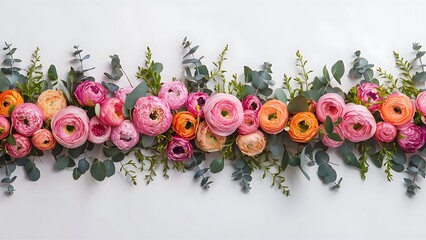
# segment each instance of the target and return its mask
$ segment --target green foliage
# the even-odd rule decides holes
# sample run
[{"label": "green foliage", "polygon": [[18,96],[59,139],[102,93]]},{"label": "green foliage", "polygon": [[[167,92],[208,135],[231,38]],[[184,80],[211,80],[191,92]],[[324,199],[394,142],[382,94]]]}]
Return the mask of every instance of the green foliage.
[{"label": "green foliage", "polygon": [[35,102],[40,94],[47,88],[47,82],[43,80],[42,64],[40,63],[39,48],[36,48],[35,52],[32,55],[33,59],[31,61],[31,65],[27,71],[26,78],[25,82],[23,84],[17,83],[17,87],[19,91],[20,91],[24,98],[25,102]]},{"label": "green foliage", "polygon": [[400,76],[399,80],[401,81],[401,85],[398,90],[406,95],[411,98],[416,98],[419,92],[418,88],[414,85],[413,80],[413,74],[412,76],[411,72],[413,69],[413,67],[409,61],[404,60],[404,58],[400,56],[398,52],[393,52],[395,59],[396,66],[397,66],[400,71],[401,78]]},{"label": "green foliage", "polygon": [[157,96],[159,91],[161,87],[161,77],[160,73],[161,73],[163,69],[163,65],[161,63],[153,61],[152,58],[152,53],[151,48],[147,47],[146,59],[145,63],[145,67],[138,67],[138,72],[137,70],[136,77],[139,79],[143,79],[145,82],[149,90],[148,90],[152,95]]},{"label": "green foliage", "polygon": [[287,107],[290,114],[293,114],[299,112],[305,112],[309,111],[309,107],[308,104],[307,99],[304,95],[300,95],[290,100],[290,101]]},{"label": "green foliage", "polygon": [[250,183],[252,180],[251,172],[252,174],[253,170],[249,165],[248,165],[244,159],[239,159],[235,160],[233,165],[234,165],[235,172],[232,173],[233,180],[236,181],[240,181],[241,189],[242,191],[246,193],[250,191],[251,187],[250,188]]},{"label": "green foliage", "polygon": [[210,172],[212,173],[216,173],[221,172],[224,168],[224,160],[221,158],[216,158],[218,159],[214,159],[210,164]]},{"label": "green foliage", "polygon": [[272,64],[268,63],[269,62],[264,62],[263,66],[263,70],[259,71],[252,70],[252,69],[246,66],[244,68],[245,92],[246,90],[247,95],[256,95],[265,102],[271,94],[272,95],[273,91],[270,87],[275,85],[275,81],[272,78],[272,69],[271,71]]},{"label": "green foliage", "polygon": [[[416,72],[413,77],[413,81],[422,83],[426,81],[426,77],[425,66],[422,61],[422,57],[424,56],[426,52],[425,51],[421,51],[422,45],[421,45],[418,43],[413,43],[413,45],[412,47],[415,52],[416,50],[416,56],[411,63],[411,66],[412,64],[414,70],[421,70]],[[418,64],[415,63],[418,61]]]},{"label": "green foliage", "polygon": [[[75,79],[74,79],[77,83],[81,81],[88,80],[94,80],[94,78],[89,76],[85,76],[85,73],[94,69],[96,69],[94,67],[86,69],[84,67],[83,62],[88,59],[90,58],[90,54],[87,54],[83,56],[82,55],[83,50],[78,47],[80,46],[76,45],[72,47],[75,49],[73,53],[74,59],[71,61],[75,62],[79,62],[79,66],[78,66],[76,71],[75,72]],[[73,88],[70,89],[73,90]]]},{"label": "green foliage", "polygon": [[12,196],[15,190],[14,186],[11,184],[16,180],[17,176],[12,176],[12,174],[15,170],[16,168],[16,164],[14,163],[9,163],[5,162],[4,166],[5,170],[6,178],[5,176],[2,180],[1,178],[1,183],[3,183],[7,184],[6,191],[7,194]]},{"label": "green foliage", "polygon": [[132,111],[137,101],[140,97],[146,96],[147,92],[147,84],[146,82],[142,82],[135,88],[134,88],[132,92],[127,95],[124,106],[127,110]]},{"label": "green foliage", "polygon": [[126,167],[131,167],[137,169],[137,167],[133,160],[129,160],[128,162],[124,164],[121,162],[120,161],[121,166],[120,168],[120,172],[123,172],[125,176],[131,177],[130,178],[131,182],[133,185],[137,185],[137,176],[135,171],[130,169],[130,170]]},{"label": "green foliage", "polygon": [[105,163],[101,161],[95,160],[90,168],[90,172],[93,178],[97,180],[98,181],[102,181],[106,178],[107,174],[107,169]]},{"label": "green foliage", "polygon": [[283,175],[284,170],[277,159],[270,158],[268,154],[265,154],[265,158],[264,161],[262,161],[260,165],[263,170],[263,179],[267,177],[265,176],[270,176],[272,180],[271,187],[275,187],[275,186],[281,191],[283,195],[288,196],[290,196],[290,192],[289,188],[285,184],[286,179]]},{"label": "green foliage", "polygon": [[364,76],[364,80],[368,82],[372,82],[374,78],[374,73],[373,69],[374,65],[369,63],[367,59],[361,57],[361,53],[358,49],[355,53],[356,58],[355,59],[352,67],[349,72],[349,76],[353,79],[359,79]]},{"label": "green foliage", "polygon": [[415,182],[418,175],[423,176],[421,177],[425,178],[425,172],[426,162],[424,158],[421,156],[416,154],[411,156],[408,168],[406,170],[408,174],[413,175],[413,179],[405,178],[404,178],[407,188],[407,192],[410,196],[415,195],[415,190],[421,188]]},{"label": "green foliage", "polygon": [[21,69],[14,64],[22,62],[22,60],[14,57],[15,51],[16,53],[17,48],[11,48],[12,44],[7,44],[9,43],[5,42],[5,47],[2,49],[7,52],[5,58],[1,64],[7,67],[1,68],[0,81],[1,85],[0,86],[0,90],[6,90],[10,88],[14,88],[18,83],[23,84],[26,80],[25,76],[20,73]]},{"label": "green foliage", "polygon": [[28,159],[25,164],[24,167],[25,170],[28,178],[32,181],[37,181],[40,177],[40,170],[39,170],[34,162]]}]

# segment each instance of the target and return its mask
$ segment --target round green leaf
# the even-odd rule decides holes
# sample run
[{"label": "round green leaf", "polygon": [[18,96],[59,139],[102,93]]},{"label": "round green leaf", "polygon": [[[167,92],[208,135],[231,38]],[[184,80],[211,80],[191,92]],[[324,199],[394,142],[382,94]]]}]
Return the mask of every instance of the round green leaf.
[{"label": "round green leaf", "polygon": [[90,166],[89,162],[85,159],[80,159],[78,163],[78,169],[81,174],[84,174],[88,169],[89,171]]},{"label": "round green leaf", "polygon": [[27,172],[28,178],[32,181],[37,181],[40,177],[40,171],[34,164],[34,166],[31,170]]},{"label": "round green leaf", "polygon": [[93,163],[90,169],[90,172],[93,178],[94,178],[98,181],[102,181],[105,179],[106,175],[106,167],[104,163],[99,161]]},{"label": "round green leaf", "polygon": [[74,168],[73,171],[73,178],[74,180],[78,180],[82,174],[78,168]]},{"label": "round green leaf", "polygon": [[213,173],[217,173],[223,170],[224,166],[224,160],[219,158],[217,159],[215,159],[211,162],[210,167],[210,171]]},{"label": "round green leaf", "polygon": [[55,168],[58,170],[62,170],[66,168],[68,166],[70,159],[68,156],[63,155],[58,157],[56,162],[55,164]]},{"label": "round green leaf", "polygon": [[106,176],[109,177],[113,176],[115,173],[115,166],[113,161],[109,160],[105,160],[103,163],[105,164],[106,168]]}]

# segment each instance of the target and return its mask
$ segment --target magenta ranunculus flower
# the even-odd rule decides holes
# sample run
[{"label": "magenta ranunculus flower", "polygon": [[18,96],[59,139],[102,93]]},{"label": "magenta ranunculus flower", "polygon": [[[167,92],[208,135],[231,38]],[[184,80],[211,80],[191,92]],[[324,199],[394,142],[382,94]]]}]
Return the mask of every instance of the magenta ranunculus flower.
[{"label": "magenta ranunculus flower", "polygon": [[172,121],[172,114],[170,110],[169,106],[166,101],[160,98],[153,96],[149,96],[145,97],[142,97],[137,100],[133,110],[132,115],[133,122],[138,132],[147,135],[151,136],[155,136],[160,134],[166,131],[170,128]]},{"label": "magenta ranunculus flower", "polygon": [[44,117],[42,111],[36,104],[32,103],[22,103],[24,104],[17,105],[13,111],[11,115],[12,124],[15,130],[22,135],[27,137],[31,136],[38,130],[42,128]]},{"label": "magenta ranunculus flower", "polygon": [[315,111],[317,118],[320,122],[325,122],[327,115],[328,117],[329,115],[333,122],[337,120],[340,116],[341,117],[345,108],[345,104],[344,100],[339,94],[335,93],[326,93],[326,94],[320,97],[316,105],[316,111]]},{"label": "magenta ranunculus flower", "polygon": [[87,141],[89,132],[89,119],[85,111],[79,107],[73,106],[69,106],[66,108],[61,110],[52,118],[51,125],[52,133],[58,143],[67,148],[76,148],[82,145]]},{"label": "magenta ranunculus flower", "polygon": [[377,128],[374,136],[377,141],[385,142],[389,142],[388,143],[393,141],[397,135],[397,128],[393,125],[389,123],[385,122],[381,122],[377,123]]},{"label": "magenta ranunculus flower", "polygon": [[6,151],[11,157],[16,158],[20,158],[24,157],[30,152],[31,148],[31,144],[29,139],[21,134],[16,133],[12,135],[14,136],[16,143],[16,145],[12,145],[7,142],[5,143],[5,147]]},{"label": "magenta ranunculus flower", "polygon": [[253,110],[244,110],[244,115],[243,113],[244,118],[243,122],[241,124],[237,129],[238,133],[244,135],[252,133],[257,131],[259,124],[258,112],[257,112]]},{"label": "magenta ranunculus flower", "polygon": [[376,123],[374,118],[370,111],[364,106],[351,103],[346,105],[346,106],[342,116],[343,120],[340,126],[345,137],[347,139],[353,142],[359,142],[367,140],[375,134],[376,130]]},{"label": "magenta ranunculus flower", "polygon": [[398,132],[397,141],[399,145],[404,152],[412,153],[415,152],[422,147],[425,143],[425,138],[422,130],[420,126],[415,125],[413,122],[409,122],[399,127],[398,128]]},{"label": "magenta ranunculus flower", "polygon": [[418,109],[421,114],[421,115],[426,116],[426,91],[423,91],[417,96],[416,101],[416,105],[417,111]]},{"label": "magenta ranunculus flower", "polygon": [[186,102],[186,107],[188,111],[195,115],[200,117],[204,117],[203,108],[207,99],[209,98],[209,95],[203,92],[193,92],[189,94],[187,99]]},{"label": "magenta ranunculus flower", "polygon": [[89,81],[87,80],[80,83],[75,90],[74,95],[79,103],[82,105],[87,106],[93,106],[97,104],[100,104],[104,102],[106,98],[106,91],[104,87],[99,83],[93,81]]},{"label": "magenta ranunculus flower", "polygon": [[172,136],[172,140],[168,143],[167,148],[167,154],[169,159],[175,161],[184,161],[188,160],[192,156],[193,150],[191,143],[187,140],[181,137],[177,136]]},{"label": "magenta ranunculus flower", "polygon": [[259,113],[260,110],[262,105],[259,98],[257,96],[253,95],[249,95],[243,99],[242,104],[243,110],[251,110],[257,113]]},{"label": "magenta ranunculus flower", "polygon": [[129,94],[135,89],[132,87],[128,87],[124,88],[119,88],[115,93],[115,97],[118,98],[123,102],[125,102],[126,99],[128,94]]},{"label": "magenta ranunculus flower", "polygon": [[[331,139],[326,135],[325,134],[321,140],[324,145],[331,148],[336,148],[340,146],[344,143],[345,139],[344,135],[340,127],[340,125],[339,125],[335,127],[334,128],[334,132],[339,135],[342,140],[343,141],[335,141]],[[325,133],[324,125],[322,124],[321,123],[320,127]]]},{"label": "magenta ranunculus flower", "polygon": [[210,130],[215,134],[221,136],[229,136],[240,126],[243,121],[243,110],[241,102],[234,96],[229,94],[221,93],[217,93],[209,98],[206,102],[203,110],[204,112],[205,120]]},{"label": "magenta ranunculus flower", "polygon": [[172,110],[177,109],[183,106],[185,103],[187,99],[188,95],[188,91],[186,87],[183,82],[179,81],[171,81],[173,82],[168,82],[163,84],[158,94],[158,97],[164,99]]},{"label": "magenta ranunculus flower", "polygon": [[110,138],[113,143],[121,150],[128,150],[135,146],[138,143],[139,139],[139,133],[137,132],[135,127],[133,123],[129,120],[125,120],[121,125],[112,128],[111,136]]},{"label": "magenta ranunculus flower", "polygon": [[367,82],[359,85],[357,89],[357,98],[372,112],[376,111],[376,110],[380,109],[380,103],[383,99],[382,98],[379,94],[379,86],[376,84]]},{"label": "magenta ranunculus flower", "polygon": [[104,143],[106,141],[110,138],[111,130],[111,126],[105,124],[97,117],[95,116],[90,119],[89,124],[89,131],[88,140],[93,143],[98,144]]},{"label": "magenta ranunculus flower", "polygon": [[4,138],[9,135],[10,129],[10,124],[7,118],[3,116],[0,116],[0,140]]},{"label": "magenta ranunculus flower", "polygon": [[118,126],[123,122],[125,118],[122,112],[122,107],[123,109],[124,102],[119,99],[120,98],[112,97],[114,98],[109,98],[103,102],[100,106],[100,112],[98,118],[105,124],[111,126]]}]

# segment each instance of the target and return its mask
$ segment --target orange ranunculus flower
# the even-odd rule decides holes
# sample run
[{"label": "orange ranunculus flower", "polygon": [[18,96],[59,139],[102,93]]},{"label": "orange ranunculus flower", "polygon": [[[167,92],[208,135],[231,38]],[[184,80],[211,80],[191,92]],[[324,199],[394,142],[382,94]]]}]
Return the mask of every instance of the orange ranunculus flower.
[{"label": "orange ranunculus flower", "polygon": [[284,128],[288,119],[289,113],[286,104],[278,100],[270,100],[263,104],[259,113],[259,124],[262,129],[266,132],[270,134],[276,134],[282,131]]},{"label": "orange ranunculus flower", "polygon": [[51,131],[47,129],[38,129],[33,135],[31,139],[33,146],[39,150],[43,151],[47,151],[52,149],[55,147],[56,143],[55,139]]},{"label": "orange ranunculus flower", "polygon": [[197,120],[195,116],[191,112],[187,111],[181,111],[174,115],[173,118],[172,123],[172,127],[176,134],[188,140],[195,138],[196,131],[197,125]]},{"label": "orange ranunculus flower", "polygon": [[410,121],[413,117],[415,112],[415,108],[413,103],[409,97],[404,94],[397,92],[398,93],[393,93],[386,98],[383,102],[379,110],[381,116],[384,121],[392,124],[396,126],[400,126]]},{"label": "orange ranunculus flower", "polygon": [[43,92],[39,95],[39,96],[36,103],[42,110],[44,116],[44,120],[46,120],[50,119],[60,110],[66,108],[67,104],[66,99],[64,95],[61,91],[57,90],[47,90]]},{"label": "orange ranunculus flower", "polygon": [[296,114],[290,119],[289,127],[289,131],[288,132],[291,139],[296,142],[301,143],[306,143],[310,141],[317,133],[319,129],[318,121],[316,117],[313,113],[309,112],[300,112]]},{"label": "orange ranunculus flower", "polygon": [[226,137],[217,135],[212,132],[211,131],[207,125],[206,122],[201,122],[197,127],[197,132],[195,142],[196,146],[201,150],[205,152],[216,152],[222,149],[225,145],[226,141]]},{"label": "orange ranunculus flower", "polygon": [[0,93],[0,115],[3,116],[7,117],[11,114],[9,114],[9,110],[11,106],[16,106],[24,103],[24,101],[22,97],[18,91],[14,90],[7,90]]},{"label": "orange ranunculus flower", "polygon": [[250,156],[254,156],[261,153],[265,148],[266,144],[266,140],[263,133],[258,130],[255,132],[244,135],[238,135],[236,139],[236,143],[241,152],[246,155]]}]

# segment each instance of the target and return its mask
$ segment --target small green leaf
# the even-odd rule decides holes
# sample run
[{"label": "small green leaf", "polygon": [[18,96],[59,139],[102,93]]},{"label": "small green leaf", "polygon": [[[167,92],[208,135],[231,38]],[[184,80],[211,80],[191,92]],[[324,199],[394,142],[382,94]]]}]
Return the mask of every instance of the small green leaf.
[{"label": "small green leaf", "polygon": [[189,50],[187,54],[185,54],[183,58],[185,58],[190,55],[196,52],[199,47],[200,46],[195,46]]},{"label": "small green leaf", "polygon": [[305,91],[301,94],[304,95],[307,99],[312,100],[314,100],[316,103],[321,96],[319,92],[320,91],[314,90],[307,90],[309,91]]},{"label": "small green leaf", "polygon": [[258,72],[256,71],[252,71],[252,83],[254,88],[257,89],[264,89],[268,87],[267,83],[265,83]]},{"label": "small green leaf", "polygon": [[3,91],[8,90],[11,84],[9,80],[0,69],[0,91]]},{"label": "small green leaf", "polygon": [[283,89],[281,88],[276,88],[278,89],[274,89],[276,90],[274,91],[276,99],[277,99],[281,101],[286,104],[288,100],[287,101],[287,97]]},{"label": "small green leaf", "polygon": [[127,109],[131,110],[133,109],[136,102],[140,97],[146,96],[147,92],[147,86],[145,82],[146,81],[142,81],[131,93],[130,92],[126,98],[125,104],[124,104]]},{"label": "small green leaf", "polygon": [[422,83],[426,81],[426,72],[418,72],[414,75],[413,80],[419,82],[421,82]]},{"label": "small green leaf", "polygon": [[125,157],[125,154],[121,152],[118,153],[112,156],[111,160],[114,162],[118,162],[122,161]]},{"label": "small green leaf", "polygon": [[156,138],[155,136],[142,135],[142,144],[145,148],[153,146],[155,142]]},{"label": "small green leaf", "polygon": [[332,120],[330,116],[326,116],[325,122],[324,123],[324,127],[327,133],[329,134],[333,133],[333,130],[334,128]]},{"label": "small green leaf", "polygon": [[315,160],[318,165],[327,164],[328,164],[329,160],[329,154],[328,156],[327,152],[323,151],[318,151],[315,155]]},{"label": "small green leaf", "polygon": [[351,154],[354,148],[355,148],[355,144],[354,143],[347,140],[339,147],[338,148],[339,152],[344,155],[345,154],[351,152]]},{"label": "small green leaf", "polygon": [[74,180],[78,180],[82,174],[78,168],[74,168],[73,171],[73,178]]},{"label": "small green leaf", "polygon": [[246,66],[244,66],[244,81],[247,83],[251,83],[252,81],[252,69]]},{"label": "small green leaf", "polygon": [[333,133],[328,134],[328,138],[334,141],[339,142],[344,140],[336,133],[332,132]]},{"label": "small green leaf", "polygon": [[345,163],[351,166],[352,166],[356,167],[360,169],[361,167],[361,166],[357,158],[353,153],[354,152],[348,152],[344,154],[343,153]]},{"label": "small green leaf", "polygon": [[109,160],[106,160],[102,162],[105,164],[106,168],[106,176],[109,177],[113,176],[115,173],[115,166],[113,161]]},{"label": "small green leaf", "polygon": [[58,77],[55,65],[54,66],[53,64],[49,66],[48,72],[48,76],[49,80],[54,81],[58,79]]},{"label": "small green leaf", "polygon": [[161,73],[163,69],[163,65],[161,63],[157,62],[155,62],[153,66],[153,71],[159,73]]},{"label": "small green leaf", "polygon": [[215,159],[211,162],[210,167],[210,171],[213,173],[217,173],[223,170],[224,166],[224,160],[220,158],[216,158],[218,159]]},{"label": "small green leaf", "polygon": [[7,140],[7,141],[9,144],[14,146],[15,144],[16,146],[16,140],[13,135],[14,134],[9,134]]},{"label": "small green leaf", "polygon": [[99,161],[95,161],[92,165],[90,169],[90,174],[91,172],[92,177],[98,181],[102,181],[105,179],[106,175],[106,167],[104,163]]},{"label": "small green leaf", "polygon": [[194,179],[196,179],[203,175],[204,174],[209,170],[209,168],[205,168],[203,169],[202,169],[196,172],[195,176],[194,174]]},{"label": "small green leaf", "polygon": [[58,157],[56,162],[55,164],[55,168],[58,170],[62,170],[66,168],[68,166],[70,159],[68,156],[63,155]]},{"label": "small green leaf", "polygon": [[328,83],[329,81],[330,83],[331,77],[330,79],[330,75],[325,65],[323,68],[323,73],[324,77]]},{"label": "small green leaf", "polygon": [[309,108],[307,100],[305,96],[301,95],[299,95],[290,101],[288,105],[288,110],[290,114],[292,114],[298,112],[305,112],[309,111]]},{"label": "small green leaf", "polygon": [[318,168],[318,175],[322,181],[322,182],[326,184],[334,182],[337,178],[337,176],[336,172],[332,167],[331,165],[327,164],[320,164]]},{"label": "small green leaf", "polygon": [[331,71],[333,76],[338,83],[341,84],[341,78],[343,77],[344,73],[345,70],[343,61],[341,60],[339,60],[332,66]]},{"label": "small green leaf", "polygon": [[88,169],[89,171],[90,166],[89,162],[85,159],[80,159],[78,163],[78,169],[81,174],[84,174]]},{"label": "small green leaf", "polygon": [[40,176],[40,171],[34,164],[34,167],[30,170],[27,172],[28,177],[31,181],[35,181],[39,180]]}]

